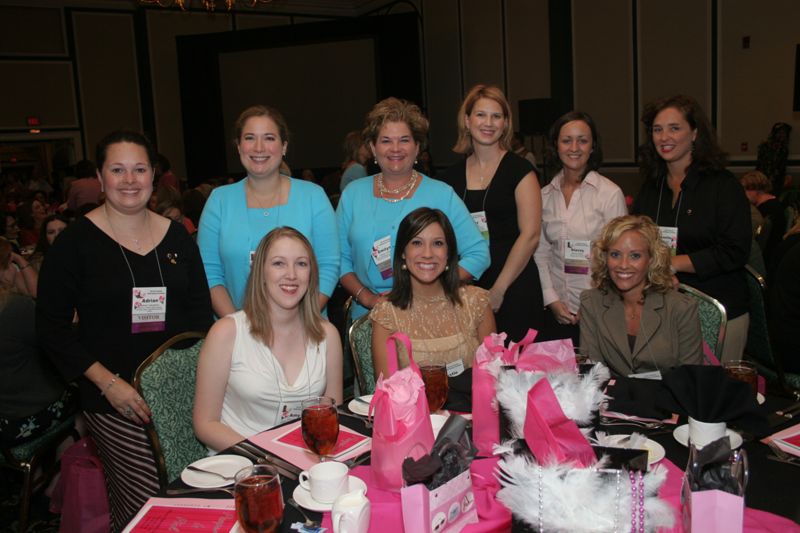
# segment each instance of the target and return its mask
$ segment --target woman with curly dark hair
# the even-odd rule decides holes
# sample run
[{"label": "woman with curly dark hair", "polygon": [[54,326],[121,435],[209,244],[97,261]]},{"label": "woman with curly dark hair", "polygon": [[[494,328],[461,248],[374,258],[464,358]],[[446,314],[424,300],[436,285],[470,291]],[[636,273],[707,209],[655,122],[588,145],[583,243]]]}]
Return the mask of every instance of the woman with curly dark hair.
[{"label": "woman with curly dark hair", "polygon": [[678,95],[656,100],[645,107],[641,120],[645,128],[646,140],[639,148],[641,173],[645,182],[633,206],[632,213],[650,216],[660,228],[662,239],[670,243],[672,272],[677,276],[676,281],[692,286],[720,301],[726,309],[728,321],[722,361],[740,359],[745,345],[749,321],[748,298],[744,268],[749,256],[751,233],[749,205],[743,189],[737,179],[724,168],[725,160],[714,131],[700,106],[691,96]]},{"label": "woman with curly dark hair", "polygon": [[672,288],[669,248],[661,241],[658,227],[647,216],[628,216],[616,217],[604,227],[599,238],[592,244],[592,281],[594,288],[581,293],[581,311],[580,345],[593,360],[604,361],[616,374],[627,375],[665,370],[684,364],[701,364],[703,358],[697,303]]}]

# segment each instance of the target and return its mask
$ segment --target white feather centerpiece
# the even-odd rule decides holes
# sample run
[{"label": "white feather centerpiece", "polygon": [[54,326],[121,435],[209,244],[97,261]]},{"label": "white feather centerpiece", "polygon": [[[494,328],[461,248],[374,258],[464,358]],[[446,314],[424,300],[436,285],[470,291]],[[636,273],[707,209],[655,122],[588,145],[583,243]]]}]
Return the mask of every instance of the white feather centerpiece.
[{"label": "white feather centerpiece", "polygon": [[[604,460],[589,468],[577,468],[571,463],[543,466],[527,455],[507,455],[498,462],[498,478],[502,487],[497,494],[497,499],[510,509],[515,516],[537,531],[586,533],[593,532],[618,532],[631,530],[632,501],[638,506],[629,473],[623,470],[603,470]],[[669,504],[659,499],[657,494],[667,475],[666,469],[657,465],[641,478],[644,489],[644,530],[649,531],[671,527],[674,522],[673,512]],[[635,485],[641,483],[637,477]]]},{"label": "white feather centerpiece", "polygon": [[498,402],[510,421],[509,434],[515,438],[523,438],[523,429],[526,415],[528,391],[542,378],[548,380],[565,415],[576,422],[580,426],[590,424],[594,415],[609,399],[599,387],[611,377],[607,366],[597,362],[585,376],[572,372],[557,372],[546,374],[539,372],[505,370],[499,371],[496,389]]}]

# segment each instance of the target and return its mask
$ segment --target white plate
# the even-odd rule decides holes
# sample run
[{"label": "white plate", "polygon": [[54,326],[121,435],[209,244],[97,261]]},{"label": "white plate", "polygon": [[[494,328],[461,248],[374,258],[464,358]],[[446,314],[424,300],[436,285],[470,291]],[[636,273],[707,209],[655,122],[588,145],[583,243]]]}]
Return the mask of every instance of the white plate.
[{"label": "white plate", "polygon": [[[204,458],[192,463],[192,466],[200,468],[226,476],[232,477],[242,468],[253,465],[252,461],[244,457],[236,455],[217,455]],[[215,475],[190,470],[187,468],[182,471],[181,476],[182,481],[189,486],[199,488],[214,488],[227,486],[233,484],[233,480],[227,481]]]},{"label": "white plate", "polygon": [[[644,445],[646,450],[648,451],[648,464],[653,464],[661,460],[665,457],[665,448],[657,442],[650,439],[647,439]],[[613,445],[631,436],[629,435],[620,434],[616,435],[608,435],[608,442]]]},{"label": "white plate", "polygon": [[[333,503],[325,503],[319,502],[312,498],[310,491],[298,485],[293,492],[293,499],[302,507],[312,511],[323,512],[332,510]],[[367,487],[364,481],[354,476],[348,476],[348,493],[358,489],[363,489],[366,493]]]},{"label": "white plate", "polygon": [[757,393],[757,401],[759,405],[764,404],[765,400],[765,396],[760,393]]},{"label": "white plate", "polygon": [[359,398],[367,403],[363,403],[354,399],[348,403],[348,407],[350,411],[356,414],[364,416],[368,416],[369,412],[369,403],[371,402],[373,395],[366,395]]},{"label": "white plate", "polygon": [[450,416],[443,415],[439,414],[431,414],[430,417],[433,431],[434,439],[438,437],[439,432]]},{"label": "white plate", "polygon": [[[684,446],[688,446],[688,438],[689,432],[688,423],[683,425],[679,426],[673,431],[673,437]],[[726,429],[726,433],[730,439],[731,449],[737,449],[744,443],[741,435],[730,429]]]}]

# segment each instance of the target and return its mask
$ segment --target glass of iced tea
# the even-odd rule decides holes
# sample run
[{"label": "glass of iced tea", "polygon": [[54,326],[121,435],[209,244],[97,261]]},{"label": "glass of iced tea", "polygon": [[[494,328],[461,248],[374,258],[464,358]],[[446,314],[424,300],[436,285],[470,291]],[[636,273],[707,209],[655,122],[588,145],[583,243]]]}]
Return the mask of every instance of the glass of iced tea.
[{"label": "glass of iced tea", "polygon": [[241,529],[247,533],[271,533],[279,531],[283,517],[284,505],[279,476],[277,471],[273,466],[261,464],[244,467],[236,474],[234,487],[236,512]]},{"label": "glass of iced tea", "polygon": [[420,369],[425,386],[427,399],[429,407],[429,411],[433,413],[441,410],[444,405],[448,395],[448,378],[446,364],[426,364],[420,365]]},{"label": "glass of iced tea", "polygon": [[726,372],[730,377],[747,383],[752,389],[754,394],[757,394],[758,390],[758,375],[756,366],[750,362],[742,360],[735,360],[724,363],[724,367]]},{"label": "glass of iced tea", "polygon": [[320,460],[324,460],[333,450],[337,442],[339,431],[338,413],[334,399],[329,397],[312,397],[302,402],[301,426],[303,439],[308,448],[320,456]]}]

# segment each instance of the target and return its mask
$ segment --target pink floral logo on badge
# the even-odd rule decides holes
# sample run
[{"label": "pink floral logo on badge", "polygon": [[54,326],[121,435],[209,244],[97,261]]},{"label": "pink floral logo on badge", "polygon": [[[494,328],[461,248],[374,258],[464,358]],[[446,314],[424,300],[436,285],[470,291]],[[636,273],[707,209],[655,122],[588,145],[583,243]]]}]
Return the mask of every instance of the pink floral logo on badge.
[{"label": "pink floral logo on badge", "polygon": [[137,301],[138,302],[134,302],[134,309],[137,309],[141,307],[142,303]]},{"label": "pink floral logo on badge", "polygon": [[141,291],[138,289],[134,289],[133,294],[135,298],[141,299],[142,297]]},{"label": "pink floral logo on badge", "polygon": [[159,296],[159,302],[163,304],[165,301],[165,297],[163,294]]}]

